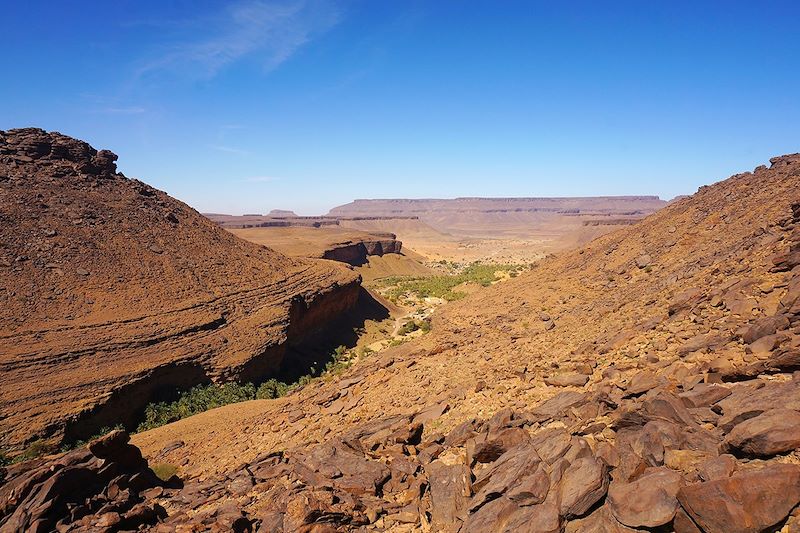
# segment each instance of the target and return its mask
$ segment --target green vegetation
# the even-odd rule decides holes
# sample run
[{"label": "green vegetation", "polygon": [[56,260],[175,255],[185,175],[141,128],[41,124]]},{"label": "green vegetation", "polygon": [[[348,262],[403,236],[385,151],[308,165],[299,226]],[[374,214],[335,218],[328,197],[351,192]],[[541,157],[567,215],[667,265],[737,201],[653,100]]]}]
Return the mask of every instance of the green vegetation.
[{"label": "green vegetation", "polygon": [[169,463],[157,463],[150,466],[150,468],[155,474],[159,479],[165,482],[169,481],[173,476],[177,475],[178,469],[176,466]]},{"label": "green vegetation", "polygon": [[441,275],[422,277],[392,277],[381,280],[381,285],[386,289],[385,296],[396,303],[401,298],[410,295],[420,298],[431,297],[437,297],[449,301],[454,301],[465,297],[466,293],[453,289],[464,283],[471,282],[487,287],[497,280],[496,272],[501,271],[507,272],[511,275],[516,275],[523,267],[518,265],[502,264],[484,264],[476,262],[468,265],[452,275]]},{"label": "green vegetation", "polygon": [[56,452],[57,450],[55,446],[50,443],[38,439],[31,442],[21,454],[13,458],[10,462],[17,463],[33,459]]},{"label": "green vegetation", "polygon": [[157,427],[218,407],[238,402],[255,399],[257,388],[251,383],[242,384],[236,383],[228,383],[221,385],[210,384],[196,386],[181,394],[175,402],[161,402],[149,404],[145,410],[145,420],[138,426],[138,431],[143,431]]},{"label": "green vegetation", "polygon": [[[234,382],[221,385],[213,384],[198,385],[180,394],[176,401],[149,403],[145,409],[145,419],[137,426],[137,431],[145,431],[215,408],[234,403],[257,399],[275,399],[312,382],[320,377],[337,375],[351,365],[354,359],[350,357],[347,347],[339,346],[334,351],[330,360],[320,373],[313,367],[309,369],[310,373],[302,376],[294,384],[288,384],[273,378],[262,383],[257,387],[252,383],[241,384]],[[110,427],[103,427],[93,437],[64,444],[60,449],[45,441],[37,440],[30,443],[23,453],[13,457],[0,450],[0,466],[21,462],[59,451],[64,452],[84,446],[90,441],[100,437],[116,429],[124,429],[121,425]],[[166,481],[178,471],[175,466],[165,463],[155,465],[151,467],[159,478]],[[367,355],[373,351],[365,348],[361,355]]]},{"label": "green vegetation", "polygon": [[332,375],[337,375],[339,374],[352,364],[353,360],[348,355],[346,346],[340,345],[334,352],[331,360],[326,365],[323,373],[326,373]]},{"label": "green vegetation", "polygon": [[273,378],[266,381],[259,386],[256,391],[256,399],[274,399],[285,395],[289,390],[290,386],[283,382],[277,380]]},{"label": "green vegetation", "polygon": [[182,393],[176,401],[151,403],[145,408],[145,419],[139,425],[136,431],[145,431],[215,408],[234,403],[257,399],[272,399],[280,397],[295,389],[311,383],[320,376],[339,374],[353,363],[345,346],[338,346],[332,355],[330,360],[320,373],[315,367],[310,367],[310,373],[300,377],[294,384],[288,384],[273,378],[262,383],[257,387],[252,383],[241,384],[233,382],[220,385],[214,384],[198,385]]},{"label": "green vegetation", "polygon": [[431,323],[429,319],[425,319],[423,320],[410,320],[405,323],[398,331],[398,335],[406,335],[415,331],[420,330],[424,333],[430,332],[431,327]]},{"label": "green vegetation", "polygon": [[124,428],[121,424],[117,424],[117,425],[110,427],[105,426],[100,428],[95,434],[88,438],[84,440],[79,440],[72,442],[66,443],[62,445],[60,451],[64,452],[72,450],[86,445],[91,441],[103,436],[115,430],[124,429]]},{"label": "green vegetation", "polygon": [[417,322],[413,320],[410,320],[404,324],[401,328],[399,328],[397,333],[402,336],[413,332],[419,329]]}]

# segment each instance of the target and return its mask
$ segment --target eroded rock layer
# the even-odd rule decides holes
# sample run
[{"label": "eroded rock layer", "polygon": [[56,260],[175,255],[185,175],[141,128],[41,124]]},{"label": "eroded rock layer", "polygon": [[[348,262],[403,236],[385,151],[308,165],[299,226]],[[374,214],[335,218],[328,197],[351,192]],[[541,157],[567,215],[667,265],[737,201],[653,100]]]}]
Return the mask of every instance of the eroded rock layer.
[{"label": "eroded rock layer", "polygon": [[78,439],[92,434],[98,427],[128,423],[160,387],[185,387],[211,380],[259,378],[276,370],[288,346],[324,325],[326,321],[353,306],[357,298],[359,278],[352,270],[332,262],[289,258],[269,249],[238,239],[184,204],[139,181],[128,179],[116,171],[116,155],[63,135],[35,129],[0,131],[0,342],[0,445],[14,447],[39,437]]},{"label": "eroded rock layer", "polygon": [[800,422],[800,155],[792,155],[700,190],[636,224],[599,239],[580,250],[545,260],[529,272],[445,308],[435,317],[430,335],[362,360],[337,378],[312,384],[278,400],[228,406],[133,437],[147,457],[179,466],[187,487],[158,501],[169,513],[161,527],[218,528],[234,511],[258,531],[309,531],[622,532],[633,531],[730,532],[792,531],[800,526]]}]

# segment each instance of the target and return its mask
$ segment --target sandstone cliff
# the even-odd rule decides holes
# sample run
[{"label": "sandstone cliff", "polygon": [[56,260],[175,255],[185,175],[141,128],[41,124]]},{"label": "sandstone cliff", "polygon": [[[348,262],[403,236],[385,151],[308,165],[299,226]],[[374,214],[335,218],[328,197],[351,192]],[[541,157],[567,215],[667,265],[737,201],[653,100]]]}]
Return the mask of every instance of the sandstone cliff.
[{"label": "sandstone cliff", "polygon": [[358,275],[337,263],[291,258],[235,237],[184,204],[147,185],[117,173],[114,154],[60,134],[34,129],[0,131],[0,326],[0,446],[19,446],[37,437],[76,439],[91,435],[98,427],[130,422],[159,389],[189,386],[210,380],[257,379],[276,371],[291,343],[297,342],[355,303],[359,288]]},{"label": "sandstone cliff", "polygon": [[732,177],[675,202],[637,224],[591,242],[587,247],[542,261],[534,270],[445,308],[434,320],[432,332],[419,340],[364,359],[336,379],[317,382],[279,400],[229,406],[133,437],[146,456],[180,465],[188,484],[184,491],[159,500],[172,508],[167,523],[210,527],[231,513],[264,530],[355,530],[497,532],[530,531],[610,531],[749,532],[798,528],[800,461],[800,322],[800,154],[772,159],[772,165]]}]

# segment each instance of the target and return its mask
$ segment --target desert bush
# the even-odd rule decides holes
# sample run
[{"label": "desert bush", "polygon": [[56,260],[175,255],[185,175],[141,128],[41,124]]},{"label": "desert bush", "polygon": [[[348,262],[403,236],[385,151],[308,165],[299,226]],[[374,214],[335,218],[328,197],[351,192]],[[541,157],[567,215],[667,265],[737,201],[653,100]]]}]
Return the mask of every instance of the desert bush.
[{"label": "desert bush", "polygon": [[58,448],[51,443],[49,443],[38,439],[31,442],[23,452],[23,453],[17,456],[13,460],[13,462],[21,462],[33,459],[56,452]]},{"label": "desert bush", "polygon": [[289,385],[273,378],[266,381],[259,386],[256,391],[256,399],[274,399],[285,395],[289,390]]},{"label": "desert bush", "polygon": [[177,475],[178,469],[176,466],[169,463],[157,463],[150,466],[150,468],[155,474],[159,479],[165,482],[169,481],[172,477]]},{"label": "desert bush", "polygon": [[0,450],[0,467],[5,466],[6,466],[12,463],[12,458],[4,452]]},{"label": "desert bush", "polygon": [[99,429],[93,435],[86,439],[63,443],[59,451],[65,452],[87,445],[91,441],[101,437],[115,430],[125,429],[122,424],[118,424],[112,427],[104,426]]},{"label": "desert bush", "polygon": [[413,320],[408,320],[402,327],[398,329],[398,335],[406,335],[420,329],[418,323]]},{"label": "desert bush", "polygon": [[176,401],[150,403],[145,407],[144,419],[138,426],[137,431],[146,431],[215,408],[234,403],[256,399],[273,399],[283,396],[294,389],[311,383],[322,374],[334,375],[342,371],[352,363],[345,346],[339,346],[334,351],[332,358],[320,373],[316,367],[311,367],[308,374],[302,376],[294,383],[288,384],[273,378],[262,383],[257,387],[252,383],[241,384],[234,382],[221,385],[215,384],[199,385],[181,393]]},{"label": "desert bush", "polygon": [[385,296],[395,302],[407,294],[412,294],[419,298],[436,297],[449,301],[458,300],[466,296],[465,292],[453,290],[457,286],[467,282],[471,282],[484,286],[490,286],[497,278],[495,274],[498,271],[517,271],[520,266],[507,264],[484,264],[476,262],[467,266],[457,274],[420,277],[392,277],[382,280],[382,285],[389,288]]},{"label": "desert bush", "polygon": [[175,402],[161,402],[149,404],[145,410],[145,420],[138,426],[138,431],[143,431],[164,425],[211,409],[238,402],[255,399],[256,395],[256,387],[251,383],[241,384],[233,382],[220,385],[213,384],[205,385],[199,385],[181,394]]},{"label": "desert bush", "polygon": [[403,325],[398,331],[398,335],[406,335],[415,331],[420,330],[424,333],[430,332],[431,327],[431,323],[429,319],[424,319],[422,320],[410,320]]}]

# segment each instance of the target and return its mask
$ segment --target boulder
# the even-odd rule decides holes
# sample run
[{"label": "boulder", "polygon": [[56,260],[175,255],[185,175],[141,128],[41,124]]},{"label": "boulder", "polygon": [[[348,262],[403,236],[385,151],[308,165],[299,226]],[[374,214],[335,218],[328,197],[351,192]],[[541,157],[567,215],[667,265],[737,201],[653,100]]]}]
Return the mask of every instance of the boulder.
[{"label": "boulder", "polygon": [[696,385],[690,390],[678,395],[681,399],[686,407],[691,408],[708,407],[731,395],[732,391],[727,387],[715,384],[700,383]]},{"label": "boulder", "polygon": [[158,504],[146,504],[142,501],[150,489],[163,484],[148,467],[138,448],[129,444],[129,435],[120,429],[93,441],[88,446],[63,454],[16,465],[6,472],[7,478],[0,487],[0,531],[47,531],[77,529],[84,524],[90,531],[102,528],[136,529],[140,526],[153,525],[167,515]]},{"label": "boulder", "polygon": [[608,492],[608,504],[612,514],[621,523],[630,527],[657,527],[670,523],[674,517],[678,506],[678,501],[676,497],[682,483],[681,474],[664,467],[647,468],[640,477],[633,482],[611,481]]},{"label": "boulder", "polygon": [[471,495],[471,474],[466,465],[449,465],[437,460],[426,466],[425,471],[427,472],[430,485],[431,499],[431,524],[434,530],[444,532],[457,531],[461,524],[462,515],[466,512],[467,504]]},{"label": "boulder", "polygon": [[606,465],[600,460],[593,457],[585,457],[576,460],[568,466],[562,475],[559,491],[559,511],[561,516],[570,518],[585,515],[606,493],[609,481]]},{"label": "boulder", "polygon": [[737,455],[761,457],[769,457],[774,455],[791,451],[800,447],[800,412],[789,409],[771,409],[757,416],[744,421],[734,426],[722,445],[728,450]]},{"label": "boulder", "polygon": [[506,452],[476,479],[473,485],[473,490],[477,492],[470,503],[470,510],[474,512],[485,504],[524,482],[526,477],[535,475],[541,459],[531,444],[524,444]]},{"label": "boulder", "polygon": [[763,531],[783,521],[800,501],[800,466],[787,464],[773,464],[757,470],[751,470],[735,474],[731,477],[684,486],[678,491],[678,499],[682,507],[697,525],[707,532],[734,533],[755,533]]},{"label": "boulder", "polygon": [[763,337],[774,334],[780,329],[788,328],[789,324],[788,318],[783,315],[762,318],[755,321],[740,332],[743,343],[750,344]]},{"label": "boulder", "polygon": [[633,376],[625,390],[625,396],[630,397],[638,396],[660,385],[662,381],[654,372],[646,370],[640,372]]},{"label": "boulder", "polygon": [[558,416],[562,414],[570,408],[580,405],[586,402],[588,398],[588,394],[575,391],[564,391],[540,404],[532,411],[533,418],[538,421],[544,421]]}]

